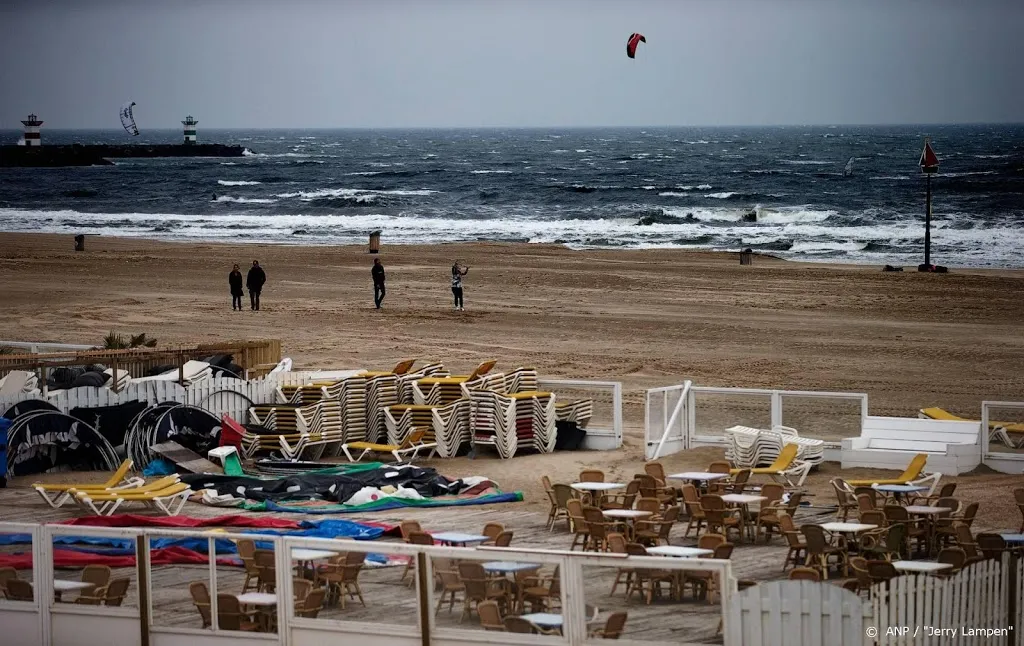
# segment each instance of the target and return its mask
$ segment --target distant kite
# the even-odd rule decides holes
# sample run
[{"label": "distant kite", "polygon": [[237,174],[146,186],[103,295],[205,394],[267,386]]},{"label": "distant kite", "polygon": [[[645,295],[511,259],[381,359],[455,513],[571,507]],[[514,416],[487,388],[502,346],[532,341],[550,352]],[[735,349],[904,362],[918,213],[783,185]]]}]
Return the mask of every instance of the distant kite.
[{"label": "distant kite", "polygon": [[636,50],[640,42],[646,43],[645,37],[639,33],[632,33],[627,42],[626,50],[627,56],[631,59],[635,59]]},{"label": "distant kite", "polygon": [[120,112],[120,118],[122,125],[127,132],[135,137],[140,134],[135,122],[132,108],[136,105],[135,102],[129,101],[122,106]]}]

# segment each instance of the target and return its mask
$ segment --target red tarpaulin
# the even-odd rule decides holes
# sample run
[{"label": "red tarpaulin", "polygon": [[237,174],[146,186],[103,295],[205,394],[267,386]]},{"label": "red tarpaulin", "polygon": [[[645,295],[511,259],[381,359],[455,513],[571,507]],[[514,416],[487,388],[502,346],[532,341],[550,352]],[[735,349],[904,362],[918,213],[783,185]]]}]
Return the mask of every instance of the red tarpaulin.
[{"label": "red tarpaulin", "polygon": [[229,515],[210,518],[197,518],[184,516],[164,517],[147,516],[131,514],[120,514],[112,516],[90,516],[61,521],[60,524],[85,526],[112,527],[175,527],[188,528],[233,527],[283,529],[298,529],[302,527],[300,521],[269,517],[261,517],[238,515]]},{"label": "red tarpaulin", "polygon": [[[83,568],[90,564],[105,565],[113,568],[124,567],[135,567],[136,561],[135,556],[115,556],[58,549],[53,551],[53,567],[58,568]],[[179,547],[167,547],[150,551],[151,565],[194,564],[207,564],[208,560],[205,554]],[[32,556],[31,552],[16,554],[0,554],[0,567],[13,567],[17,569],[30,569],[32,565]],[[230,558],[217,558],[218,565],[239,566],[239,560]]]}]

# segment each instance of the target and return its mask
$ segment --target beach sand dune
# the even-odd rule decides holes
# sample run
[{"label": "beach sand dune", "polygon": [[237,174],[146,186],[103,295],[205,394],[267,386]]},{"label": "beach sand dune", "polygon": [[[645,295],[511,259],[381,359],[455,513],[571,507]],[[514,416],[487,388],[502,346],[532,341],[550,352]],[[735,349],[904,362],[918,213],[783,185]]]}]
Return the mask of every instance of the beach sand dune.
[{"label": "beach sand dune", "polygon": [[[287,355],[303,367],[386,368],[407,357],[439,360],[461,372],[488,358],[499,360],[498,370],[532,365],[544,376],[622,380],[625,390],[628,451],[544,456],[499,465],[498,460],[456,460],[440,467],[449,474],[486,473],[506,486],[538,494],[535,482],[543,472],[570,481],[581,464],[596,464],[624,480],[642,468],[643,389],[691,380],[700,385],[867,392],[872,414],[914,416],[920,407],[940,406],[966,416],[978,416],[982,399],[1024,401],[1024,271],[954,270],[951,274],[884,273],[877,267],[803,264],[756,256],[752,266],[740,266],[736,255],[668,250],[572,251],[559,246],[485,243],[424,246],[387,246],[380,257],[389,276],[383,311],[374,311],[370,269],[373,256],[353,247],[186,243],[89,237],[86,252],[73,252],[71,236],[0,233],[0,339],[78,343],[97,342],[108,332],[145,333],[163,343],[212,342],[245,338],[281,338]],[[234,262],[245,268],[258,258],[269,275],[260,313],[231,311],[227,275]],[[472,268],[465,280],[466,312],[452,312],[449,268],[456,258]],[[712,448],[669,459],[670,466],[702,466],[722,452]]]}]

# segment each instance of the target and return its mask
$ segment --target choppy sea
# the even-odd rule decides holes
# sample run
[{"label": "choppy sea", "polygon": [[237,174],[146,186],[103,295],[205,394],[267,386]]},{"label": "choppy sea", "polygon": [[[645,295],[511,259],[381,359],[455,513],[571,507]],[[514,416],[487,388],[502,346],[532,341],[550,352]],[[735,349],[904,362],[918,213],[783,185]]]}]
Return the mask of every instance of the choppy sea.
[{"label": "choppy sea", "polygon": [[[368,233],[379,228],[384,244],[466,241],[508,241],[560,243],[570,247],[739,249],[748,247],[787,258],[821,261],[913,265],[923,261],[925,181],[917,165],[925,135],[930,136],[942,166],[933,179],[933,262],[953,266],[1024,267],[1024,126],[793,127],[766,128],[528,129],[444,130],[199,130],[200,141],[243,145],[248,154],[236,159],[118,159],[115,166],[59,169],[0,169],[0,231],[114,234],[168,240],[217,240],[319,244],[365,243]],[[43,143],[166,143],[180,141],[181,131],[144,131],[134,139],[122,131],[48,131],[44,126]],[[18,132],[0,133],[3,143],[15,143]],[[852,175],[843,171],[852,157]]]}]

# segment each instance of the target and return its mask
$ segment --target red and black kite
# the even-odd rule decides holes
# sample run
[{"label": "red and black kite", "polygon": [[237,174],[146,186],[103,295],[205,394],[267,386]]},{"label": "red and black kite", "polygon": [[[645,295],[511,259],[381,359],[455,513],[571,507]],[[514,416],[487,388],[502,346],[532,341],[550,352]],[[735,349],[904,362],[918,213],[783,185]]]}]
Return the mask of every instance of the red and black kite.
[{"label": "red and black kite", "polygon": [[635,58],[636,50],[640,42],[646,43],[645,37],[639,33],[632,33],[627,42],[626,50],[627,56],[631,59]]}]

